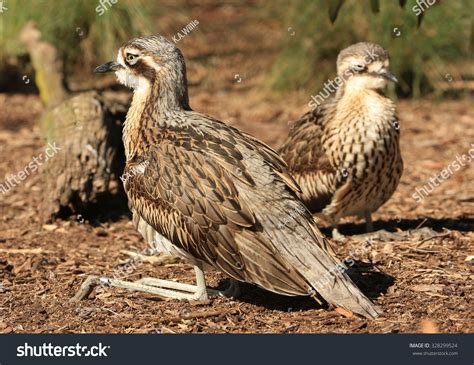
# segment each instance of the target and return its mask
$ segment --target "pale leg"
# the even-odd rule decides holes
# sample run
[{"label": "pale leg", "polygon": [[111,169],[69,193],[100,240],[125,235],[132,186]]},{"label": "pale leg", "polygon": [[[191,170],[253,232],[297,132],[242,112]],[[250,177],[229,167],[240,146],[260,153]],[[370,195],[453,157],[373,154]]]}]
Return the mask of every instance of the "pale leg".
[{"label": "pale leg", "polygon": [[196,275],[196,285],[186,284],[172,281],[153,278],[143,278],[134,282],[125,281],[123,280],[104,277],[93,276],[89,276],[76,294],[71,300],[76,301],[86,298],[95,286],[103,285],[108,286],[143,292],[159,296],[165,298],[183,299],[194,300],[199,300],[203,301],[208,299],[208,295],[222,295],[224,296],[235,295],[236,286],[232,282],[229,289],[225,291],[220,291],[206,288],[205,277],[201,264],[196,264],[194,268]]}]

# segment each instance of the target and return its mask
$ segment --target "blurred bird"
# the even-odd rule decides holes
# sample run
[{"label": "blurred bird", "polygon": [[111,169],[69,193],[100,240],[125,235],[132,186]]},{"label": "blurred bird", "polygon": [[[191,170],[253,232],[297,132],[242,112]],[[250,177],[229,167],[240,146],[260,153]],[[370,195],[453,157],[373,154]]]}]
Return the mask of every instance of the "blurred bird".
[{"label": "blurred bird", "polygon": [[[299,188],[285,168],[285,164],[273,150],[258,140],[206,115],[191,110],[188,101],[185,61],[180,50],[161,35],[135,38],[119,49],[117,59],[97,67],[96,72],[115,71],[120,82],[134,89],[133,99],[123,130],[123,139],[126,153],[125,188],[136,227],[148,242],[153,242],[160,251],[186,258],[195,266],[196,285],[149,278],[133,282],[98,277],[92,281],[173,298],[203,300],[217,291],[206,288],[203,268],[210,265],[238,282],[252,283],[273,292],[289,296],[306,295],[322,298],[328,303],[371,318],[376,317],[379,311],[359,290],[341,268],[340,263],[327,251],[326,242],[316,226],[310,213],[298,198]],[[90,280],[83,288],[82,293],[89,291]]]},{"label": "blurred bird", "polygon": [[338,56],[337,63],[336,91],[332,95],[326,92],[329,98],[318,105],[312,101],[313,109],[295,122],[290,131],[288,138],[279,151],[302,190],[301,198],[312,213],[317,213],[333,225],[333,238],[342,239],[337,229],[339,218],[350,215],[365,217],[368,232],[373,230],[371,214],[389,199],[397,187],[403,171],[403,164],[399,146],[399,125],[395,104],[383,93],[388,81],[398,82],[389,69],[389,56],[387,51],[377,44],[361,42],[342,50]]}]

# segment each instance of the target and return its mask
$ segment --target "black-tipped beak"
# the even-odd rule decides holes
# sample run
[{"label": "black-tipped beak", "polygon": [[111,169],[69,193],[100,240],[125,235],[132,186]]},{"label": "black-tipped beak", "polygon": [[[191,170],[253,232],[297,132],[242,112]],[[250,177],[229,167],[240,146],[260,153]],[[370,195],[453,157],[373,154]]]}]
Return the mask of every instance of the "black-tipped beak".
[{"label": "black-tipped beak", "polygon": [[96,73],[103,73],[108,72],[115,71],[121,68],[122,66],[118,63],[114,61],[110,61],[110,62],[105,63],[95,68],[94,71]]},{"label": "black-tipped beak", "polygon": [[399,83],[398,79],[388,70],[384,70],[380,72],[380,76],[384,77],[384,78],[397,84]]}]

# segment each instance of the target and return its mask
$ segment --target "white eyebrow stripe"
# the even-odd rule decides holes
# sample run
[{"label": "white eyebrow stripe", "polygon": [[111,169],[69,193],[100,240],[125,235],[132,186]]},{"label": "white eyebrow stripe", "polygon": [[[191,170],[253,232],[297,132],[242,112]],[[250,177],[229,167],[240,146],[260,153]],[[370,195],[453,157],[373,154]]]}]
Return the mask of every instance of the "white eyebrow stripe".
[{"label": "white eyebrow stripe", "polygon": [[156,70],[154,71],[159,71],[163,68],[162,67],[154,62],[153,61],[149,56],[145,56],[147,57],[142,57],[142,62],[146,64],[148,66],[154,69]]},{"label": "white eyebrow stripe", "polygon": [[123,59],[121,50],[123,49],[120,48],[117,55],[117,62],[123,66],[125,66],[125,64]]}]

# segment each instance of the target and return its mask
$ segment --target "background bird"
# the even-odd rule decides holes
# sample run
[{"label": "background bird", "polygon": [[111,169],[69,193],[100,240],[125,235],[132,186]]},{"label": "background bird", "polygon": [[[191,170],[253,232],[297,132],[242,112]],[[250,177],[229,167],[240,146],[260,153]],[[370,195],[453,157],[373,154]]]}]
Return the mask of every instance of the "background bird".
[{"label": "background bird", "polygon": [[[399,125],[395,104],[383,93],[388,81],[398,82],[389,69],[389,56],[387,51],[377,44],[361,42],[353,45],[341,51],[337,60],[337,76],[334,82],[339,85],[332,95],[325,90],[328,97],[324,102],[318,104],[312,101],[312,110],[296,121],[290,131],[288,138],[279,151],[302,190],[301,198],[313,213],[317,213],[333,225],[333,238],[341,238],[337,230],[337,223],[342,216],[355,215],[365,217],[368,231],[373,230],[371,214],[387,201],[396,189],[403,171],[403,164],[399,146]],[[318,97],[323,100],[322,92]]]},{"label": "background bird", "polygon": [[120,82],[134,89],[133,102],[128,112],[123,131],[126,159],[124,186],[127,194],[135,225],[148,242],[153,242],[161,251],[187,258],[196,268],[196,285],[191,285],[149,278],[132,283],[113,279],[101,279],[111,285],[144,291],[166,297],[189,299],[205,299],[210,290],[206,288],[203,266],[210,265],[237,281],[251,283],[276,293],[291,296],[302,295],[321,296],[327,303],[345,308],[367,317],[375,317],[380,312],[358,289],[340,267],[340,263],[327,251],[325,241],[315,224],[310,213],[298,198],[299,188],[287,171],[284,163],[274,151],[260,141],[208,116],[191,110],[188,100],[185,61],[179,49],[160,35],[133,39],[119,49],[117,59],[97,67],[96,72],[115,71]]}]

